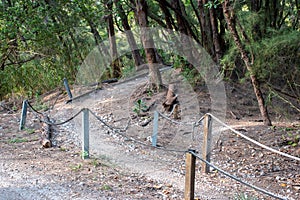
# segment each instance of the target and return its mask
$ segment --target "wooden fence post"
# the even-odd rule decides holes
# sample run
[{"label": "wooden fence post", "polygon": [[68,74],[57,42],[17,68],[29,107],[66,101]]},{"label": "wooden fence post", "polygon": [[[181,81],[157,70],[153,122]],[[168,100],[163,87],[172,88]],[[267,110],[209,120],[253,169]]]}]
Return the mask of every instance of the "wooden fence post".
[{"label": "wooden fence post", "polygon": [[89,158],[89,109],[85,108],[83,110],[82,127],[82,158],[85,159]]},{"label": "wooden fence post", "polygon": [[[210,162],[211,145],[212,129],[212,119],[210,115],[206,114],[204,120],[204,128],[203,145],[202,154],[202,158],[208,162]],[[204,173],[209,173],[209,170],[210,166],[203,162],[202,163],[201,171]]]},{"label": "wooden fence post", "polygon": [[152,143],[152,146],[155,147],[157,146],[157,142],[158,128],[158,123],[159,115],[157,111],[154,111],[153,127]]},{"label": "wooden fence post", "polygon": [[[192,153],[188,152],[186,154],[186,167],[185,182],[185,186],[184,199],[187,200],[194,200],[195,179],[195,166],[196,158]],[[188,150],[191,151],[196,152],[193,150]]]},{"label": "wooden fence post", "polygon": [[69,97],[69,99],[72,99],[73,97],[70,89],[69,86],[68,82],[66,78],[64,78],[63,81],[65,88]]},{"label": "wooden fence post", "polygon": [[27,105],[27,100],[24,100],[22,106],[21,118],[20,123],[19,130],[23,130],[25,126],[27,113],[27,109],[28,103]]}]

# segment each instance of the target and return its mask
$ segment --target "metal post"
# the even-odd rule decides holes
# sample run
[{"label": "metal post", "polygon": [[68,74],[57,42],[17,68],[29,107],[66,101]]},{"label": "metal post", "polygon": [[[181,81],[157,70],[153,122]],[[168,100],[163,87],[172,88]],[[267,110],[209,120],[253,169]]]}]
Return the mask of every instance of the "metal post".
[{"label": "metal post", "polygon": [[158,128],[158,121],[159,115],[157,111],[154,111],[153,127],[152,143],[152,146],[155,147],[157,146],[157,142]]},{"label": "metal post", "polygon": [[188,150],[190,151],[186,153],[186,167],[185,182],[185,186],[184,199],[187,200],[194,200],[195,179],[195,167],[196,157],[191,153],[189,152],[191,151],[196,152],[193,150]]},{"label": "metal post", "polygon": [[[202,158],[208,162],[210,162],[211,145],[212,129],[212,119],[210,115],[206,114],[204,120],[204,130],[203,145],[202,154]],[[209,173],[209,168],[211,168],[207,164],[203,162],[202,164],[201,171],[204,173]]]},{"label": "metal post", "polygon": [[68,95],[70,100],[71,99],[73,98],[72,95],[71,90],[70,90],[68,82],[66,78],[64,78],[63,81],[65,87]]},{"label": "metal post", "polygon": [[85,159],[89,158],[89,110],[86,108],[83,109],[82,127],[82,158]]},{"label": "metal post", "polygon": [[21,118],[20,123],[19,130],[23,130],[25,126],[27,113],[27,108],[28,104],[26,103],[29,101],[25,100],[24,99],[22,106]]}]

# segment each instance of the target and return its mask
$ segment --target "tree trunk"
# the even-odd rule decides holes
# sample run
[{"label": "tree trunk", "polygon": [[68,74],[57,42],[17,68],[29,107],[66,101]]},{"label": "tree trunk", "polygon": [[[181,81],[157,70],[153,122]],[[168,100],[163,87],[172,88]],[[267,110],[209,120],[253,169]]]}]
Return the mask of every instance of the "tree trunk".
[{"label": "tree trunk", "polygon": [[160,74],[159,70],[157,63],[156,59],[156,55],[154,47],[154,42],[150,31],[146,29],[148,24],[147,17],[147,4],[145,0],[136,0],[136,9],[138,21],[141,28],[141,37],[143,45],[145,50],[146,58],[148,63],[150,79],[150,84],[152,88],[153,85],[153,89],[159,90],[162,84],[161,74]]},{"label": "tree trunk", "polygon": [[229,30],[240,53],[243,60],[250,74],[250,76],[255,94],[257,99],[258,105],[265,125],[270,126],[272,125],[268,113],[267,108],[264,101],[263,95],[261,91],[259,82],[254,72],[253,73],[252,65],[250,61],[249,57],[243,45],[236,29],[235,18],[233,10],[231,6],[230,5],[230,0],[225,0],[223,3],[223,11],[228,27]]},{"label": "tree trunk", "polygon": [[[109,55],[109,52],[102,42],[102,39],[95,25],[91,20],[87,19],[86,19],[89,25],[95,41],[95,43],[98,49],[99,53],[103,59],[107,59],[108,58],[107,57],[103,55]],[[107,67],[105,70],[105,72],[107,79],[111,78],[110,71],[111,70]],[[109,60],[105,60],[107,61]]]},{"label": "tree trunk", "polygon": [[207,9],[203,6],[207,3],[207,0],[198,0],[198,7],[200,14],[200,18],[201,36],[201,41],[202,45],[207,52],[214,58],[215,57],[215,53],[213,45],[212,30],[209,13]]},{"label": "tree trunk", "polygon": [[[178,49],[179,47],[183,54],[184,53],[188,60],[193,60],[193,48],[192,50],[193,45],[191,45],[191,38],[193,38],[193,34],[189,27],[190,26],[186,19],[186,14],[184,6],[181,1],[182,0],[173,0],[172,3],[173,7],[175,11],[175,14],[178,27],[178,30],[181,34],[181,38],[179,38],[180,40],[178,45],[177,43],[177,47]],[[188,64],[187,66],[189,70],[193,70],[194,68],[195,67],[191,64]]]},{"label": "tree trunk", "polygon": [[212,57],[215,62],[218,63],[223,55],[223,51],[225,43],[222,37],[225,34],[224,29],[222,22],[224,18],[224,17],[222,13],[222,7],[220,6],[209,8],[205,7],[205,4],[209,3],[208,2],[208,0],[198,0],[198,7],[199,13],[198,20],[200,25],[201,31],[201,43],[204,48]]},{"label": "tree trunk", "polygon": [[159,5],[161,9],[164,14],[166,26],[168,29],[173,30],[173,29],[177,30],[177,28],[174,22],[174,20],[168,8],[164,5],[162,1],[159,1]]},{"label": "tree trunk", "polygon": [[[185,31],[185,34],[189,36],[195,40],[196,42],[200,42],[198,36],[194,33],[192,29],[193,25],[188,20],[184,5],[181,0],[172,0],[170,4],[167,0],[155,0],[165,7],[167,7],[174,11],[176,18],[177,21],[179,17],[183,23],[182,28],[184,27]],[[178,26],[179,27],[179,22],[177,22]],[[177,28],[179,29],[181,28]]]},{"label": "tree trunk", "polygon": [[212,37],[214,48],[214,54],[215,56],[213,57],[215,61],[215,62],[219,63],[219,61],[221,58],[223,54],[221,47],[219,34],[218,29],[218,22],[216,16],[215,10],[216,9],[213,8],[209,9],[210,20],[212,33]]},{"label": "tree trunk", "polygon": [[250,10],[256,12],[258,12],[261,8],[262,4],[262,0],[251,0],[250,5]]},{"label": "tree trunk", "polygon": [[134,37],[132,31],[131,33],[131,28],[129,24],[128,19],[123,8],[121,3],[119,0],[115,0],[115,4],[117,8],[117,10],[121,19],[123,28],[124,28],[126,34],[127,40],[132,51],[132,57],[133,57],[136,69],[137,71],[138,67],[144,63],[138,48]]},{"label": "tree trunk", "polygon": [[168,91],[167,90],[166,100],[162,103],[164,104],[162,104],[165,109],[165,110],[170,112],[173,108],[174,104],[176,104],[177,99],[177,95],[175,93],[175,85],[173,84],[169,84]]},{"label": "tree trunk", "polygon": [[[107,27],[109,39],[110,45],[110,52],[112,60],[111,66],[112,68],[112,74],[114,78],[118,78],[121,77],[121,61],[119,57],[118,56],[116,41],[115,34],[114,26],[113,15],[111,14],[109,14],[107,18],[108,28]],[[107,4],[108,11],[111,13],[112,13],[112,9],[113,5],[112,1],[109,1]]]}]

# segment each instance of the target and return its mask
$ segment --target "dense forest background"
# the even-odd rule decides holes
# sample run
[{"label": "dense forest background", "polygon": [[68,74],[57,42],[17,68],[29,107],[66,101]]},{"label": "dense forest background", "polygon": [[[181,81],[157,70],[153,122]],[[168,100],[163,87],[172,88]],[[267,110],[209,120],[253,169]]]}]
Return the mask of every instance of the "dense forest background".
[{"label": "dense forest background", "polygon": [[[271,125],[265,105],[275,96],[300,113],[300,13],[298,0],[150,0],[113,0],[109,1],[99,0],[1,0],[0,25],[0,100],[23,97],[32,98],[61,85],[63,78],[67,78],[71,83],[75,81],[77,71],[87,55],[95,46],[99,46],[104,41],[109,41],[109,48],[98,48],[104,54],[110,54],[114,61],[107,66],[107,72],[103,79],[124,77],[128,73],[144,63],[167,63],[181,69],[184,76],[196,87],[199,82],[199,78],[185,58],[154,49],[146,48],[135,49],[136,41],[130,33],[126,35],[129,45],[133,49],[130,55],[118,56],[117,42],[113,36],[119,32],[124,32],[144,27],[161,27],[182,33],[189,36],[202,45],[218,65],[225,81],[241,84],[246,84],[254,90],[262,116],[266,125]],[[152,40],[146,34],[141,32],[141,39],[144,46]],[[154,81],[160,80],[154,77]]]}]

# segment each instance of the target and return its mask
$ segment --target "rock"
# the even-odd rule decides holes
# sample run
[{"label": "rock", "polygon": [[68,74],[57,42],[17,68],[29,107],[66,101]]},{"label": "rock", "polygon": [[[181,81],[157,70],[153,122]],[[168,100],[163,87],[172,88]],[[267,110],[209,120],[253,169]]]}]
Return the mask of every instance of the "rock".
[{"label": "rock", "polygon": [[281,170],[282,169],[278,166],[274,166],[272,170],[273,172],[277,172]]},{"label": "rock", "polygon": [[86,185],[85,184],[84,182],[81,182],[77,185],[82,186]]},{"label": "rock", "polygon": [[152,120],[151,118],[148,118],[139,123],[140,126],[144,127],[148,125]]}]

